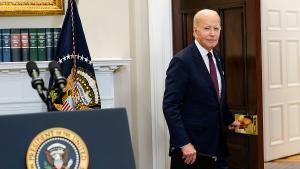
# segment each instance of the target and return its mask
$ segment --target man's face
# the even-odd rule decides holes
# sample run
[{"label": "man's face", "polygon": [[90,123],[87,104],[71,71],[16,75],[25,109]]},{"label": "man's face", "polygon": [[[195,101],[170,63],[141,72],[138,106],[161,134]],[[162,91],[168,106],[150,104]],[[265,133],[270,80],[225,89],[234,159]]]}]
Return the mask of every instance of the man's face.
[{"label": "man's face", "polygon": [[195,38],[205,49],[209,51],[215,47],[218,43],[218,39],[219,41],[221,27],[220,26],[220,20],[218,16],[216,15],[207,15],[205,16],[200,16],[199,19],[198,26],[197,24],[194,28],[194,34]]}]

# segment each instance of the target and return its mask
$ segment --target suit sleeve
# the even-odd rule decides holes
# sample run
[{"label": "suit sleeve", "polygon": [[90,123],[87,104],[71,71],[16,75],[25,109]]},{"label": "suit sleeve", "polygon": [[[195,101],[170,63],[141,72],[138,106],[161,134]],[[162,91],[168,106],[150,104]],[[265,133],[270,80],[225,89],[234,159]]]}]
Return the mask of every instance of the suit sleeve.
[{"label": "suit sleeve", "polygon": [[234,118],[232,113],[230,112],[226,103],[224,103],[223,118],[223,122],[225,126],[227,126],[233,123],[234,122]]},{"label": "suit sleeve", "polygon": [[191,142],[190,141],[182,120],[181,111],[184,97],[186,90],[188,78],[188,75],[185,68],[184,62],[178,58],[174,57],[173,58],[170,63],[169,67],[167,71],[167,75],[165,83],[165,89],[163,101],[163,109],[164,115],[169,129],[172,145],[176,148],[181,147]]}]

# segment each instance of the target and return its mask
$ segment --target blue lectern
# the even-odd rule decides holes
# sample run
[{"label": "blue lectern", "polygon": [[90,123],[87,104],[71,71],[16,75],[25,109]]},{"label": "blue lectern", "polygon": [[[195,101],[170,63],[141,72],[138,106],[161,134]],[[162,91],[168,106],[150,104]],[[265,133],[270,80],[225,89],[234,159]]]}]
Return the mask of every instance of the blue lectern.
[{"label": "blue lectern", "polygon": [[45,169],[56,168],[65,169],[65,168],[76,169],[135,169],[135,165],[126,111],[124,108],[116,108],[112,109],[108,109],[85,111],[61,112],[52,112],[12,115],[8,115],[0,116],[0,154],[1,168],[10,169],[24,169],[29,168],[33,169],[37,168]]}]

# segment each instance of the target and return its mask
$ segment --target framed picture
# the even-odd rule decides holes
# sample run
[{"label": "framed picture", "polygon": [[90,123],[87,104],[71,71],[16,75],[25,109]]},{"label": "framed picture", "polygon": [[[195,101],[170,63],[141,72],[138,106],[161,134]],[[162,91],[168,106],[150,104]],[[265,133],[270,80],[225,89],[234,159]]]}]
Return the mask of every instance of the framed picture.
[{"label": "framed picture", "polygon": [[64,0],[0,0],[0,16],[27,16],[56,15],[60,15],[64,14],[64,4],[65,6]]}]

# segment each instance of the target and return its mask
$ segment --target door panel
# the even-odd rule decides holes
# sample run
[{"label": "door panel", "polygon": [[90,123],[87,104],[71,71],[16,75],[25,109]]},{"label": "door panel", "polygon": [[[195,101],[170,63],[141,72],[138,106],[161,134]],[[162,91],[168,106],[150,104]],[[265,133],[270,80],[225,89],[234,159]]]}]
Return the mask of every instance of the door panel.
[{"label": "door panel", "polygon": [[[225,62],[226,78],[226,87],[227,91],[240,91],[238,92],[227,92],[227,103],[232,110],[236,113],[247,112],[246,99],[247,99],[246,92],[247,88],[246,73],[246,55],[245,51],[246,43],[244,32],[244,19],[245,21],[244,6],[239,6],[237,7],[224,8],[220,10],[220,14],[223,19],[222,22],[222,29],[223,29],[221,42],[222,46],[223,55],[226,56]],[[235,68],[229,68],[233,66]]]},{"label": "door panel", "polygon": [[173,48],[175,53],[182,49],[193,41],[192,30],[192,23],[194,14],[199,10],[205,8],[214,9],[220,13],[222,30],[218,48],[224,57],[226,85],[227,94],[226,98],[228,106],[231,112],[241,114],[258,115],[258,120],[259,128],[258,135],[247,135],[232,133],[228,133],[228,143],[230,154],[230,168],[235,169],[263,169],[263,152],[262,129],[262,112],[261,69],[260,24],[260,8],[259,0],[253,0],[249,1],[241,0],[191,0],[187,1],[183,0],[173,0],[173,29],[174,35]]},{"label": "door panel", "polygon": [[262,19],[263,59],[264,78],[263,83],[264,106],[264,117],[265,123],[264,134],[265,160],[268,161],[286,156],[300,153],[300,93],[299,95],[300,87],[300,46],[299,7],[299,0],[278,1],[268,0],[264,0],[262,7]]}]

